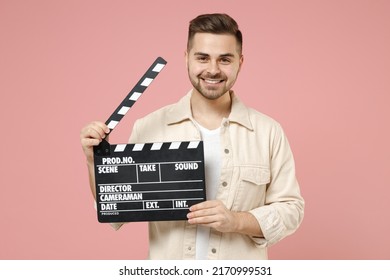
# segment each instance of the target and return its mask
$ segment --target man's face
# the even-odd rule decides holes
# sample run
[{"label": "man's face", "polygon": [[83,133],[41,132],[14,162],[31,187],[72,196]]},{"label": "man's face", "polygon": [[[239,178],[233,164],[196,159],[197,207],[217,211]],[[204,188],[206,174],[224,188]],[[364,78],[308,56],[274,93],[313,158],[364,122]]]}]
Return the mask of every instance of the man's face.
[{"label": "man's face", "polygon": [[233,35],[223,35],[207,33],[196,33],[192,40],[191,49],[186,52],[186,61],[190,80],[194,88],[202,95],[208,99],[214,100],[219,98],[231,89],[235,82],[243,61],[243,57],[238,51],[238,47],[236,39]]}]

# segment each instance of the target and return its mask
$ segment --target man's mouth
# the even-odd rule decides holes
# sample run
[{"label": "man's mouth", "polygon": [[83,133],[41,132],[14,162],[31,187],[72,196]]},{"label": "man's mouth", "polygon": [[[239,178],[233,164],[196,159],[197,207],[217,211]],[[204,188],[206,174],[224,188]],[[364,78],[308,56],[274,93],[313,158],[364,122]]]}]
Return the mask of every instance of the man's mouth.
[{"label": "man's mouth", "polygon": [[202,80],[209,84],[217,84],[221,82],[223,82],[223,80],[219,79],[206,79],[202,78]]}]

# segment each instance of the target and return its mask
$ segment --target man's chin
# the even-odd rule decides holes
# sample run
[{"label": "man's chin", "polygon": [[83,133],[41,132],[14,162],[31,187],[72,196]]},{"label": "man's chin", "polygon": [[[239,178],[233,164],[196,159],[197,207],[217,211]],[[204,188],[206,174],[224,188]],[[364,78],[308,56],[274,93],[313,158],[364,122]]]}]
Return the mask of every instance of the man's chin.
[{"label": "man's chin", "polygon": [[207,99],[212,100],[216,100],[223,96],[225,93],[226,92],[217,91],[204,90],[200,91],[201,95]]}]

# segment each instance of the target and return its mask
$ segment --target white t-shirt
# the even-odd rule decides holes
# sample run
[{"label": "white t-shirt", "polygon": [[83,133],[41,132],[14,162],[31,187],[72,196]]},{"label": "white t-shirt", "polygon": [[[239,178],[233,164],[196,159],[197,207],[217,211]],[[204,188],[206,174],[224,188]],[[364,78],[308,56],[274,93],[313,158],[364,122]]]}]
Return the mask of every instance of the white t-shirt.
[{"label": "white t-shirt", "polygon": [[[204,146],[205,177],[206,185],[206,200],[214,200],[216,196],[219,185],[219,181],[221,169],[220,139],[220,128],[213,130],[209,130],[196,123],[200,130]],[[201,226],[197,226],[196,245],[196,259],[207,259],[210,229],[209,227]]]}]

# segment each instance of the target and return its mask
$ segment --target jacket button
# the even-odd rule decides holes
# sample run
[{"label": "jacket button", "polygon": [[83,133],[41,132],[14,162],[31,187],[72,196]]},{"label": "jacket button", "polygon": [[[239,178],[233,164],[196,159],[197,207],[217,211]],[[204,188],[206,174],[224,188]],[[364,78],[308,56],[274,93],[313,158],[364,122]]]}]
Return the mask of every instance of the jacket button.
[{"label": "jacket button", "polygon": [[223,182],[222,185],[224,187],[225,187],[229,184],[227,182]]},{"label": "jacket button", "polygon": [[229,153],[229,149],[225,149],[224,151],[226,155],[227,154]]},{"label": "jacket button", "polygon": [[216,249],[214,248],[210,251],[212,251],[212,253],[216,253]]}]

